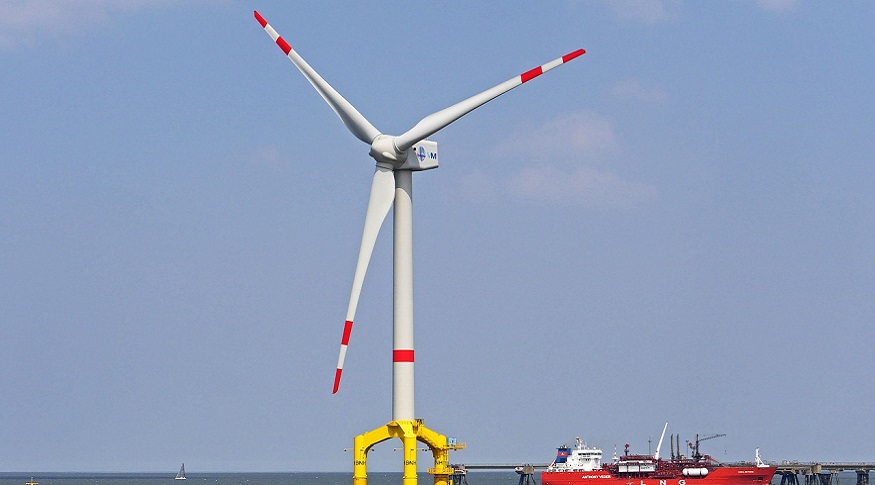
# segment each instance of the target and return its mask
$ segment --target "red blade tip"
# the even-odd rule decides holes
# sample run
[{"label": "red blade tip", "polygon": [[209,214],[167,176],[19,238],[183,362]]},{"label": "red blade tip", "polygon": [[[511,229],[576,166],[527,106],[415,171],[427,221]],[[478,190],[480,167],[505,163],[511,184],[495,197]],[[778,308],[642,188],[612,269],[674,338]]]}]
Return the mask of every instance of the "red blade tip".
[{"label": "red blade tip", "polygon": [[332,394],[336,394],[338,392],[342,369],[336,369],[336,371],[333,388],[332,393]]},{"label": "red blade tip", "polygon": [[563,57],[563,62],[567,62],[581,55],[585,54],[586,51],[583,49],[579,49],[564,56]]},{"label": "red blade tip", "polygon": [[257,10],[255,12],[254,10],[254,15],[262,27],[263,29],[267,24],[267,23],[265,19],[261,16]]}]

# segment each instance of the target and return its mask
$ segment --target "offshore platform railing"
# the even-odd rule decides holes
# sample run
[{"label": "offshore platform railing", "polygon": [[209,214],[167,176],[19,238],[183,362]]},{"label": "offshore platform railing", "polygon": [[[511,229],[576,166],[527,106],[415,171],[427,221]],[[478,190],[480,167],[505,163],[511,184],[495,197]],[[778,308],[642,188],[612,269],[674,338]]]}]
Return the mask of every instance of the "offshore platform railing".
[{"label": "offshore platform railing", "polygon": [[777,465],[776,477],[781,476],[780,485],[839,485],[839,472],[856,472],[856,485],[869,485],[869,473],[875,469],[875,462],[829,462],[825,463],[807,462],[783,462]]},{"label": "offshore platform railing", "polygon": [[509,464],[475,464],[471,465],[459,464],[452,464],[451,467],[454,471],[451,480],[451,485],[468,485],[467,480],[467,470],[513,470],[520,475],[518,485],[538,485],[534,475],[535,468],[547,468],[550,464],[525,464],[521,465]]}]

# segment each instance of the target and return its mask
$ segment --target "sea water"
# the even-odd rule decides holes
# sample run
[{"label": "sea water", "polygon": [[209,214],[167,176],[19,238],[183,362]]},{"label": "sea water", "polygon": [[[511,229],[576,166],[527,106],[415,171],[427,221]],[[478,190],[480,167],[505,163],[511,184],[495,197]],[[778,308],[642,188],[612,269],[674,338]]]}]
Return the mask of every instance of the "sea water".
[{"label": "sea water", "polygon": [[[200,473],[187,471],[185,480],[175,480],[175,473],[21,473],[0,473],[0,485],[23,485],[31,480],[42,485],[352,485],[352,472],[331,472],[327,473],[305,472],[275,473]],[[504,471],[480,471],[468,473],[468,485],[519,485],[519,476],[512,470]],[[401,485],[403,475],[399,472],[368,472],[368,485]],[[418,475],[418,483],[422,485],[433,485],[433,476],[421,471]]]},{"label": "sea water", "polygon": [[[174,473],[0,473],[0,485],[23,485],[31,480],[42,485],[352,485],[352,474],[348,472],[332,472],[326,473],[306,472],[276,473],[200,473],[188,472],[186,481],[176,481]],[[467,478],[468,485],[519,485],[519,476],[512,470],[504,471],[469,471]],[[400,485],[402,481],[400,472],[368,472],[368,485]],[[838,474],[837,485],[855,485],[857,478],[855,472],[843,472]],[[433,485],[433,477],[421,471],[418,477],[418,483],[422,485]],[[779,484],[781,477],[777,475],[772,479],[772,484]],[[540,485],[540,473],[535,472],[536,482]],[[835,476],[832,484],[836,483]]]}]

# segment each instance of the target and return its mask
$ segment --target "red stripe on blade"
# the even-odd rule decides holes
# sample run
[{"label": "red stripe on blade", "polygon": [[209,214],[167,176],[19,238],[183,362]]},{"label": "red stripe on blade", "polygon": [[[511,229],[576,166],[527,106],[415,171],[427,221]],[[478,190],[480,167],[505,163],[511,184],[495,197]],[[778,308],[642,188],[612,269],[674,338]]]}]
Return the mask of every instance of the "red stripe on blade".
[{"label": "red stripe on blade", "polygon": [[393,362],[414,362],[414,352],[413,348],[408,350],[393,350]]},{"label": "red stripe on blade", "polygon": [[336,394],[338,392],[342,369],[338,368],[336,371],[333,388],[332,394]]},{"label": "red stripe on blade", "polygon": [[524,83],[542,74],[543,73],[541,65],[526,72],[521,75],[521,82]]},{"label": "red stripe on blade", "polygon": [[279,36],[276,41],[277,45],[281,48],[287,56],[292,49],[290,45],[280,36]]},{"label": "red stripe on blade", "polygon": [[254,15],[262,27],[263,29],[267,24],[267,23],[265,19],[256,11],[254,11]]},{"label": "red stripe on blade", "polygon": [[345,321],[344,331],[343,332],[341,344],[344,345],[348,345],[353,323],[352,321]]}]

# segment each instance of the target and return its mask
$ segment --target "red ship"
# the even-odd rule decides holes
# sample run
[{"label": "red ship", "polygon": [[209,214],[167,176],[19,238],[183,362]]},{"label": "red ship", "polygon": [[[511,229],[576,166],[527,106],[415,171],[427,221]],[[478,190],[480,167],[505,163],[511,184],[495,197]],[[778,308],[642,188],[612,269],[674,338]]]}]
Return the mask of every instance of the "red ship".
[{"label": "red ship", "polygon": [[679,436],[677,453],[675,453],[673,436],[671,459],[663,459],[658,456],[662,441],[661,437],[655,455],[630,454],[628,444],[622,457],[615,456],[610,463],[601,463],[602,449],[588,447],[578,439],[574,449],[564,445],[559,447],[556,458],[542,474],[542,485],[769,485],[777,467],[767,465],[761,460],[757,449],[755,463],[741,464],[725,464],[699,452],[698,435],[694,444],[690,442],[691,456],[687,457],[680,453]]}]

